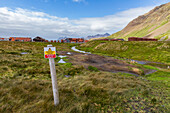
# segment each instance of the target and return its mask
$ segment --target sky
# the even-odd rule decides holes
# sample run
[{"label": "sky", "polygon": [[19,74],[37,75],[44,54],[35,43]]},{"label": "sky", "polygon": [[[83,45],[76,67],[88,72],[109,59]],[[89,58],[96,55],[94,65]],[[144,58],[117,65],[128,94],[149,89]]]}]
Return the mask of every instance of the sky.
[{"label": "sky", "polygon": [[156,6],[166,3],[170,2],[170,0],[0,0],[0,37],[20,36],[25,37],[33,37],[40,36],[46,39],[51,40],[56,40],[60,37],[86,37],[92,35],[108,33],[112,34],[122,29],[131,21],[141,15],[145,14]]}]

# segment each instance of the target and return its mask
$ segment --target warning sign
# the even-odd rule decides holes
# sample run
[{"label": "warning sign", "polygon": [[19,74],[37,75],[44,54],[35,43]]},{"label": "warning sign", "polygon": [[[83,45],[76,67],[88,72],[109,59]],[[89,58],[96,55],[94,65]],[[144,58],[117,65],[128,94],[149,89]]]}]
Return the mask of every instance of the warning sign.
[{"label": "warning sign", "polygon": [[54,47],[44,47],[44,57],[47,58],[56,58],[56,48]]}]

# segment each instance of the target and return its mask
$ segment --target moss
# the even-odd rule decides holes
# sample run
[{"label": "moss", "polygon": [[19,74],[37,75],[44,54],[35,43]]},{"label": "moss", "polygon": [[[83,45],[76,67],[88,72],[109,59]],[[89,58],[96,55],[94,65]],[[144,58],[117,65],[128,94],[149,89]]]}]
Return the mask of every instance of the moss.
[{"label": "moss", "polygon": [[91,71],[97,71],[95,72],[99,71],[96,67],[90,66],[88,66],[88,69]]}]

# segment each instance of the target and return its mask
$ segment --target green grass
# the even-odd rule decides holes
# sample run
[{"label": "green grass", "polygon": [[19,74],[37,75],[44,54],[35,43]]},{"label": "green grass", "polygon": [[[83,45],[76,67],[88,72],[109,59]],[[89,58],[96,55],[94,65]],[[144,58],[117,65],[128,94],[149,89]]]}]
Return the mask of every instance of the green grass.
[{"label": "green grass", "polygon": [[[158,82],[154,80],[149,79],[155,75],[149,75],[145,77],[152,81],[146,81],[131,75],[127,74],[115,73],[103,72],[99,71],[97,72],[88,70],[81,66],[75,65],[70,64],[72,63],[58,64],[56,62],[56,68],[57,78],[59,90],[60,99],[60,103],[56,108],[53,103],[53,98],[49,65],[49,60],[44,58],[43,47],[46,47],[48,43],[35,43],[13,42],[0,42],[0,109],[0,113],[13,112],[19,112],[34,113],[38,112],[51,113],[51,112],[58,113],[85,113],[114,112],[164,112],[164,113],[168,112],[169,105],[168,96],[169,95],[166,82]],[[57,49],[59,51],[73,51],[69,48],[77,44],[53,44]],[[30,53],[25,55],[20,55],[22,51]],[[162,72],[157,74],[157,77],[166,73]],[[59,57],[54,60],[59,62]],[[70,77],[65,77],[65,75],[70,75]],[[152,67],[145,66],[149,68],[154,68]],[[94,69],[94,67],[90,69]]]},{"label": "green grass", "polygon": [[155,38],[160,40],[162,37],[165,37],[164,41],[167,40],[170,34],[170,30],[168,31],[167,32],[154,37]]},{"label": "green grass", "polygon": [[153,66],[147,65],[141,65],[145,68],[155,70],[159,70],[159,69]]},{"label": "green grass", "polygon": [[158,62],[166,63],[170,63],[170,42],[134,42],[121,42],[103,41],[91,41],[89,42],[84,44],[78,47],[79,49],[87,51],[98,54],[103,54],[114,57],[125,58],[137,60],[151,61]]},{"label": "green grass", "polygon": [[92,66],[88,66],[88,69],[92,71],[97,71],[95,72],[99,71],[97,68]]},{"label": "green grass", "polygon": [[170,87],[170,71],[165,71],[161,70],[159,71],[158,71],[152,74],[146,76],[149,80],[162,82],[163,83],[169,87]]},{"label": "green grass", "polygon": [[130,33],[124,37],[122,38],[128,39],[130,37],[143,37],[147,35],[147,34],[151,32],[152,31],[148,31],[154,26],[152,24],[151,26],[147,26],[140,30],[132,31],[134,32]]}]

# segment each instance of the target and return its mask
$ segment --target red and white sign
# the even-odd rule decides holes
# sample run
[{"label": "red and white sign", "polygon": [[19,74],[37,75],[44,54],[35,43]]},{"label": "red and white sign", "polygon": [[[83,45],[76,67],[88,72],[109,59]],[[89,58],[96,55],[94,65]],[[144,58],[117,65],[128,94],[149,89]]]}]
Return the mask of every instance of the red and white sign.
[{"label": "red and white sign", "polygon": [[47,58],[56,58],[56,48],[54,47],[44,47],[44,57]]}]

